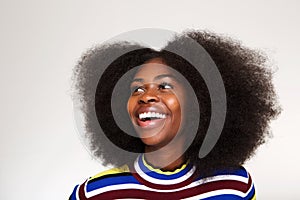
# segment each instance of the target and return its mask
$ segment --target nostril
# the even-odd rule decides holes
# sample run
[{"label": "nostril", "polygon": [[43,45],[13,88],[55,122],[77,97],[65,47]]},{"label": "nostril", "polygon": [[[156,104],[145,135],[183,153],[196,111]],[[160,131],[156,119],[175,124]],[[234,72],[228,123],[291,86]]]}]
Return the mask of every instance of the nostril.
[{"label": "nostril", "polygon": [[153,98],[151,99],[149,99],[148,102],[153,102],[157,101]]},{"label": "nostril", "polygon": [[141,99],[138,101],[138,103],[143,104],[145,103],[145,101]]},{"label": "nostril", "polygon": [[142,104],[153,103],[158,102],[159,100],[159,98],[155,95],[147,93],[146,93],[141,96],[140,97],[138,101],[138,103]]},{"label": "nostril", "polygon": [[155,98],[152,98],[148,99],[140,99],[138,102],[138,103],[143,104],[156,102],[157,100]]}]

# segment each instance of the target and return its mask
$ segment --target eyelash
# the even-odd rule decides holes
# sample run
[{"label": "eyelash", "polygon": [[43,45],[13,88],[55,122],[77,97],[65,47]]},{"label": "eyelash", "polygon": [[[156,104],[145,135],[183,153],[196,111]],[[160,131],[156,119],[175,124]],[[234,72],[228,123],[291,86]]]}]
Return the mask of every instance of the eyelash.
[{"label": "eyelash", "polygon": [[[173,89],[174,88],[173,85],[166,82],[164,82],[159,85],[159,89]],[[169,88],[165,88],[166,86],[171,87]]]},{"label": "eyelash", "polygon": [[132,89],[133,94],[135,92],[139,92],[136,90],[140,89],[144,90],[142,87],[138,86],[137,86],[133,88]]},{"label": "eyelash", "polygon": [[[168,89],[173,89],[174,88],[172,84],[166,82],[162,82],[164,83],[159,84],[158,88],[163,90]],[[145,89],[141,86],[137,86],[132,88],[132,93],[139,92],[138,90],[140,89],[144,90]]]}]

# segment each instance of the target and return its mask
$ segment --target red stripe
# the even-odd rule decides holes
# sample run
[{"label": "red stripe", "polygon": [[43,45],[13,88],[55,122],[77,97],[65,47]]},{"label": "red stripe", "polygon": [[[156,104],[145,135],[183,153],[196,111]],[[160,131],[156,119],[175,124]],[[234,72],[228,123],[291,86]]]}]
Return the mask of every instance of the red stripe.
[{"label": "red stripe", "polygon": [[86,181],[80,185],[79,188],[79,199],[82,200],[87,200],[87,199],[85,195],[84,187],[85,187],[87,181]]},{"label": "red stripe", "polygon": [[192,197],[198,195],[213,191],[224,189],[231,189],[239,191],[245,193],[251,188],[252,182],[251,177],[249,177],[249,182],[246,184],[242,182],[238,181],[226,180],[212,182],[199,185],[195,187],[175,192],[167,192],[167,193],[148,191],[136,189],[125,189],[113,191],[109,191],[95,196],[91,198],[88,199],[92,200],[111,199],[121,198],[125,198],[158,199],[162,199],[166,200],[171,199],[176,199]]}]

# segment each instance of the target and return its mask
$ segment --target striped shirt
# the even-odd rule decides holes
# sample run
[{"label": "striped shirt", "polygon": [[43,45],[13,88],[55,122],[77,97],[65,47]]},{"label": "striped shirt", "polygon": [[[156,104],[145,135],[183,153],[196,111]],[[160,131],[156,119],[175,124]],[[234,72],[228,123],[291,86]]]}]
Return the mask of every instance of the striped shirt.
[{"label": "striped shirt", "polygon": [[211,200],[235,200],[240,199],[255,200],[255,189],[251,178],[247,171],[242,167],[238,170],[227,172],[220,172],[214,176],[204,179],[195,176],[195,167],[190,164],[184,164],[181,168],[171,172],[166,172],[156,169],[147,164],[142,154],[136,160],[132,167],[125,165],[119,168],[115,168],[101,173],[88,179],[82,184],[75,187],[69,199],[72,200],[86,200],[131,199],[162,199],[166,200],[171,199],[179,199],[192,200],[196,199]]}]

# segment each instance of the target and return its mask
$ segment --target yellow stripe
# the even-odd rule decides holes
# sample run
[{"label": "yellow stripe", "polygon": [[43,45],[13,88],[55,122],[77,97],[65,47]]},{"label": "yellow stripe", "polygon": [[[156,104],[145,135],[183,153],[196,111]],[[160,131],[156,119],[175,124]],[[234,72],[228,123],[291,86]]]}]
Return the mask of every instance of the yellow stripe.
[{"label": "yellow stripe", "polygon": [[96,178],[98,178],[102,176],[112,174],[116,174],[125,172],[129,172],[130,171],[128,165],[123,165],[123,166],[116,168],[111,169],[101,172],[90,178],[90,180],[92,180]]},{"label": "yellow stripe", "polygon": [[188,163],[187,163],[183,165],[182,166],[181,168],[177,169],[174,171],[163,171],[159,169],[156,169],[149,165],[146,161],[144,155],[142,157],[143,164],[150,170],[160,174],[169,175],[175,174],[179,172],[185,168],[186,168],[186,167]]},{"label": "yellow stripe", "polygon": [[256,200],[256,193],[255,193],[252,199],[250,200]]}]

